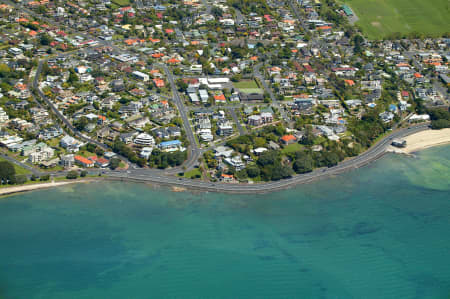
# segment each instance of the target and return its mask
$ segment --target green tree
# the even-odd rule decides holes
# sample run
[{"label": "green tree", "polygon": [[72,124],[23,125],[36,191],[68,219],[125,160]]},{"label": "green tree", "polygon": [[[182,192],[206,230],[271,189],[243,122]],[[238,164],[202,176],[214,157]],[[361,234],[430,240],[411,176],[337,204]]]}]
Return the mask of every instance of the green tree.
[{"label": "green tree", "polygon": [[7,161],[0,161],[0,180],[2,184],[5,184],[13,180],[16,174],[15,169],[13,164]]},{"label": "green tree", "polygon": [[114,170],[119,167],[120,163],[120,159],[116,158],[112,158],[110,161],[110,164],[109,165],[112,170]]},{"label": "green tree", "polygon": [[79,81],[79,79],[74,69],[70,68],[72,69],[69,69],[69,77],[67,81],[69,84],[73,84]]},{"label": "green tree", "polygon": [[253,165],[246,168],[248,177],[253,178],[258,177],[260,174],[260,169],[256,166]]},{"label": "green tree", "polygon": [[296,159],[293,165],[293,168],[295,172],[300,174],[303,173],[307,173],[312,171],[314,166],[314,162],[312,158],[309,154],[303,154],[302,156]]},{"label": "green tree", "polygon": [[23,184],[27,182],[27,178],[26,175],[15,175],[14,183],[19,185]]},{"label": "green tree", "polygon": [[45,46],[50,44],[51,40],[50,36],[47,34],[45,33],[40,36],[40,44]]},{"label": "green tree", "polygon": [[49,181],[50,177],[50,175],[48,174],[46,175],[44,175],[40,177],[40,181]]},{"label": "green tree", "polygon": [[78,172],[76,171],[70,171],[66,176],[67,179],[77,179],[78,177]]}]

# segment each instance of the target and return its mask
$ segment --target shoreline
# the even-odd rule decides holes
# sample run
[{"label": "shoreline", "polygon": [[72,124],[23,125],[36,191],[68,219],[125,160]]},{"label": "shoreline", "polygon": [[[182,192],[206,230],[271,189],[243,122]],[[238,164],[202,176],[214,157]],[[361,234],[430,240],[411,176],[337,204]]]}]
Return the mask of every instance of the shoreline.
[{"label": "shoreline", "polygon": [[[257,193],[265,193],[287,189],[295,185],[310,183],[328,177],[332,177],[351,170],[359,168],[379,159],[386,153],[390,152],[409,155],[414,152],[441,145],[450,144],[450,128],[432,131],[428,129],[412,133],[405,130],[406,134],[401,138],[407,141],[407,146],[404,148],[397,148],[390,145],[390,141],[393,137],[386,137],[382,143],[377,145],[378,149],[371,149],[359,156],[343,162],[332,168],[317,169],[313,172],[301,175],[296,175],[290,179],[274,182],[267,182],[260,184],[239,184],[215,183],[200,181],[181,180],[171,177],[167,177],[167,180],[156,181],[149,177],[145,178],[116,174],[105,176],[101,178],[91,178],[69,181],[40,183],[0,188],[0,197],[8,196],[13,194],[38,190],[78,183],[83,183],[97,181],[115,181],[143,183],[152,186],[166,186],[173,192],[196,191],[227,193],[238,193],[242,194]],[[371,150],[375,153],[372,158],[364,159],[363,156],[368,154]]]},{"label": "shoreline", "polygon": [[416,152],[440,145],[450,144],[450,128],[444,128],[446,129],[434,130],[428,130],[419,132],[406,136],[402,139],[406,141],[406,147],[402,148],[398,148],[391,145],[388,149],[389,152],[410,155]]},{"label": "shoreline", "polygon": [[72,184],[81,183],[86,183],[96,181],[98,181],[98,179],[82,179],[84,180],[80,180],[53,182],[49,182],[43,183],[39,182],[32,184],[21,185],[8,187],[0,188],[0,199],[4,197],[9,196],[15,194],[33,191],[63,186]]}]

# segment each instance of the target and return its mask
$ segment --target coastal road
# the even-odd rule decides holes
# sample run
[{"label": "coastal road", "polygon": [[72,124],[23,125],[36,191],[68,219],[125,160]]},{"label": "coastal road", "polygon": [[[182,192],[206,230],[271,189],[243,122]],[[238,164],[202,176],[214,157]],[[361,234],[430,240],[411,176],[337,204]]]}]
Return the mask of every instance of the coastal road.
[{"label": "coastal road", "polygon": [[183,125],[188,139],[190,144],[189,148],[188,159],[183,165],[188,169],[192,168],[197,162],[201,154],[201,152],[198,146],[187,114],[187,110],[182,100],[179,95],[178,90],[171,71],[169,69],[166,64],[155,64],[164,69],[172,91],[174,101],[177,107],[183,122]]},{"label": "coastal road", "polygon": [[238,184],[216,183],[201,181],[196,181],[187,179],[165,176],[157,173],[151,174],[144,169],[138,169],[125,172],[118,172],[106,171],[105,174],[112,178],[119,180],[130,180],[154,183],[158,184],[181,187],[197,190],[234,193],[262,193],[274,191],[286,188],[295,185],[309,182],[361,167],[370,163],[380,158],[385,154],[387,146],[390,145],[393,139],[401,138],[421,131],[429,129],[429,124],[420,124],[420,125],[398,130],[387,136],[365,152],[358,156],[344,161],[333,167],[317,169],[310,173],[296,175],[289,179],[272,182],[257,184]]},{"label": "coastal road", "polygon": [[274,94],[272,90],[267,84],[263,75],[261,74],[260,69],[263,65],[263,63],[259,63],[254,66],[253,73],[254,77],[259,79],[265,90],[269,95],[272,101],[272,105],[279,111],[282,118],[285,122],[290,123],[290,121],[284,108],[285,107],[282,107],[277,99]]},{"label": "coastal road", "polygon": [[0,153],[0,157],[20,167],[24,168],[29,171],[36,175],[40,175],[40,171],[26,164],[16,160],[16,159],[9,157],[9,156],[2,153]]}]

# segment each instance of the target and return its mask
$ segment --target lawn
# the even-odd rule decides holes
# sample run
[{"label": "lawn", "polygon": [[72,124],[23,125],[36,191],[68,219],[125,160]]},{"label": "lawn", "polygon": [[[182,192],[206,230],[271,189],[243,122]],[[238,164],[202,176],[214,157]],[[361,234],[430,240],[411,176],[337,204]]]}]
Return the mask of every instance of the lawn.
[{"label": "lawn", "polygon": [[357,23],[370,39],[378,39],[389,36],[390,34],[398,32],[403,34],[415,32],[431,36],[437,36],[450,31],[449,21],[450,19],[450,2],[446,0],[354,0],[340,0],[352,8],[359,20]]},{"label": "lawn", "polygon": [[[15,169],[16,174],[19,175],[27,175],[32,173],[28,170],[22,167],[15,164],[13,164]],[[7,161],[7,160],[1,157],[0,156],[0,161]]]},{"label": "lawn", "polygon": [[128,0],[111,0],[111,2],[116,4],[120,6],[126,6],[130,4],[130,1]]},{"label": "lawn", "polygon": [[241,80],[243,81],[233,83],[233,86],[243,93],[262,93],[262,90],[258,87],[257,83],[253,80]]},{"label": "lawn", "polygon": [[195,168],[191,170],[184,173],[184,177],[187,178],[196,178],[196,176],[200,176],[201,179],[202,174],[198,168]]},{"label": "lawn", "polygon": [[303,147],[304,146],[298,143],[293,143],[286,146],[282,149],[282,153],[285,154],[293,153],[298,151],[302,149]]}]

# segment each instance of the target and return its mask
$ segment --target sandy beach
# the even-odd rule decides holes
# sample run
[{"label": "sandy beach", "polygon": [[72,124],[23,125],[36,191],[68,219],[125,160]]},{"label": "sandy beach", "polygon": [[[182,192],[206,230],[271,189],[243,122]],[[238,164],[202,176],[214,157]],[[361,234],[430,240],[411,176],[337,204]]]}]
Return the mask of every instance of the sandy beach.
[{"label": "sandy beach", "polygon": [[403,138],[407,143],[405,148],[396,148],[391,146],[390,151],[401,153],[411,154],[411,153],[425,149],[431,147],[450,143],[450,127],[445,129],[437,130],[428,130],[419,132],[408,136]]},{"label": "sandy beach", "polygon": [[31,191],[42,189],[49,188],[57,187],[65,185],[77,183],[88,182],[88,180],[76,180],[72,181],[53,182],[41,183],[31,184],[25,185],[15,186],[0,188],[0,196],[10,195],[16,193]]}]

